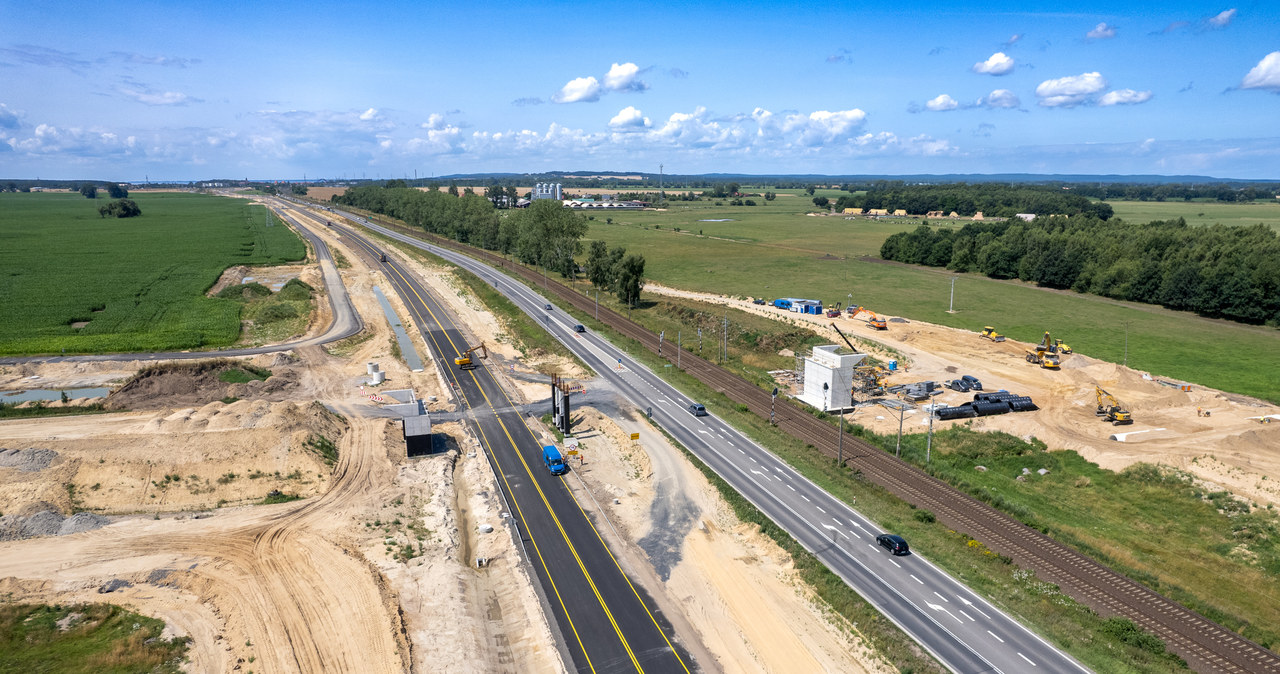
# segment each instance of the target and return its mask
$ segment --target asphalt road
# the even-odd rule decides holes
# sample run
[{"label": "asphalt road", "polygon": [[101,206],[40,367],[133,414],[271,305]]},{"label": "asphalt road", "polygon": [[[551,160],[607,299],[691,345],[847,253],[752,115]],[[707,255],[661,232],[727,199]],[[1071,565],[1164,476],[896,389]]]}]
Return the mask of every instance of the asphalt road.
[{"label": "asphalt road", "polygon": [[306,346],[327,344],[359,333],[364,328],[361,318],[355,310],[325,242],[300,221],[281,208],[283,202],[275,201],[273,209],[277,215],[290,223],[311,245],[321,269],[333,319],[329,327],[321,335],[285,343],[259,347],[198,351],[105,354],[62,356],[7,357],[0,360],[0,365],[34,362],[39,363],[111,361],[155,361],[247,356],[287,351]]},{"label": "asphalt road", "polygon": [[1080,672],[1088,670],[926,560],[927,551],[914,550],[912,555],[894,557],[874,542],[880,531],[873,523],[788,467],[771,453],[714,416],[694,417],[687,410],[690,400],[607,341],[592,334],[574,333],[577,320],[557,309],[544,311],[547,300],[530,288],[473,259],[349,216],[376,231],[419,247],[470,270],[493,285],[541,323],[637,407],[650,410],[655,421],[826,564],[834,572],[953,671],[968,674],[984,672]]},{"label": "asphalt road", "polygon": [[448,314],[418,280],[389,256],[387,262],[378,262],[381,248],[344,227],[337,227],[343,238],[353,243],[370,264],[380,268],[405,303],[443,373],[491,463],[507,502],[514,512],[514,520],[574,668],[580,672],[688,672],[695,667],[676,642],[669,624],[642,590],[629,579],[563,481],[567,476],[552,476],[541,461],[542,444],[490,372],[485,361],[472,356],[478,367],[464,371],[454,366],[454,359],[471,346]]}]

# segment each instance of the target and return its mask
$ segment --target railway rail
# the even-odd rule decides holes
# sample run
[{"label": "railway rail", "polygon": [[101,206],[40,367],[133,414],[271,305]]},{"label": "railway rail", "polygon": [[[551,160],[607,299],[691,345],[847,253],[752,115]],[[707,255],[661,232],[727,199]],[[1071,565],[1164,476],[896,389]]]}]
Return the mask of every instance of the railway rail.
[{"label": "railway rail", "polygon": [[[1123,616],[1163,639],[1170,651],[1182,657],[1195,671],[1240,674],[1280,673],[1280,655],[1253,642],[968,495],[860,439],[844,437],[846,465],[852,464],[868,479],[911,504],[932,511],[948,528],[965,532],[1024,568],[1033,569],[1043,579],[1057,584],[1063,592],[1106,616]],[[614,310],[596,307],[591,298],[504,257],[378,218],[378,223],[443,247],[454,249],[521,277],[533,286],[543,285],[546,292],[586,313],[599,312],[599,320],[653,353],[674,363],[676,346],[667,341],[659,355],[659,336]],[[684,349],[679,358],[683,370],[752,412],[768,419],[771,412],[771,394],[741,377]],[[836,429],[787,401],[774,407],[777,426],[834,460],[837,456]]]}]

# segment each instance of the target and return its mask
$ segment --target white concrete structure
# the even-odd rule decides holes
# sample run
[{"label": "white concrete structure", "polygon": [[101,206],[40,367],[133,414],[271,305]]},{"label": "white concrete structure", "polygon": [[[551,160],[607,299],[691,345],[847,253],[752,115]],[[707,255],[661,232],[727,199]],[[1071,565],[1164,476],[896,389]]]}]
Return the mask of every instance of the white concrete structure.
[{"label": "white concrete structure", "polygon": [[[852,373],[854,368],[866,358],[867,354],[838,354],[837,350],[844,348],[837,345],[814,346],[811,356],[805,358],[804,383],[804,391],[797,397],[801,401],[825,411],[839,410],[850,407],[852,403]],[[824,391],[824,383],[827,387]]]},{"label": "white concrete structure", "polygon": [[536,183],[531,195],[532,200],[549,199],[562,200],[562,192],[560,183]]}]

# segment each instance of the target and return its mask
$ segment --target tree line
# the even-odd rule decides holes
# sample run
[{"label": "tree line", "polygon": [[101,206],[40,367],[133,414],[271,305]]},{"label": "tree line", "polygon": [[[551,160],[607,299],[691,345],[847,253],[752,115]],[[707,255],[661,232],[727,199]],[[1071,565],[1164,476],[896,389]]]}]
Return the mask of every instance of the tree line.
[{"label": "tree line", "polygon": [[884,241],[880,253],[882,259],[947,268],[959,272],[979,272],[996,279],[1018,279],[1043,286],[1159,305],[1247,323],[1280,326],[1280,236],[1267,225],[1191,227],[1182,219],[1135,224],[1083,215],[1067,218],[1040,217],[1030,222],[969,223],[957,231],[950,228],[934,229],[925,224],[910,232],[894,234]]},{"label": "tree line", "polygon": [[901,183],[884,183],[859,194],[842,195],[836,202],[836,209],[853,208],[903,210],[912,215],[924,215],[930,212],[956,213],[967,218],[981,211],[987,217],[1013,217],[1018,213],[1071,215],[1089,214],[1105,221],[1114,214],[1110,204],[1094,202],[1084,195],[1054,187],[1029,185],[1011,185],[999,183],[927,185],[908,185]]},{"label": "tree line", "polygon": [[[584,252],[582,240],[588,230],[588,221],[583,215],[566,208],[557,200],[537,200],[527,208],[511,210],[500,216],[490,199],[470,192],[456,195],[444,191],[370,185],[350,189],[331,199],[336,203],[387,215],[430,233],[513,257],[527,264],[541,266],[568,279],[577,278],[580,269],[575,259]],[[595,255],[597,242],[593,242],[592,255],[587,257],[587,276],[595,286],[615,293],[621,301],[628,303],[636,301],[643,286],[644,257],[637,255],[627,255],[621,248],[608,269]]]}]

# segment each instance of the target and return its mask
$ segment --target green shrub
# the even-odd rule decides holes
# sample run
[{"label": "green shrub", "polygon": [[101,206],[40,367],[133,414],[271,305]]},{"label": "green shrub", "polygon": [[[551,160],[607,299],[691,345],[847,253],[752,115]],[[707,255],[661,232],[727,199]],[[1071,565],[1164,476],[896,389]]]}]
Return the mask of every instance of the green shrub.
[{"label": "green shrub", "polygon": [[277,294],[278,298],[291,301],[302,301],[311,299],[314,288],[296,278],[295,278],[289,280],[281,289]]},{"label": "green shrub", "polygon": [[257,314],[257,320],[264,322],[269,322],[292,319],[298,317],[299,313],[292,305],[281,303],[273,303],[265,307]]},{"label": "green shrub", "polygon": [[272,294],[269,288],[256,282],[242,284],[229,286],[218,293],[216,297],[227,299],[232,299],[246,301],[268,296]]}]

